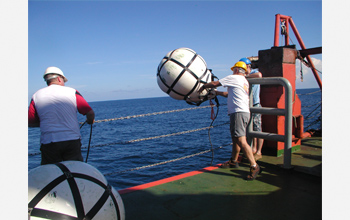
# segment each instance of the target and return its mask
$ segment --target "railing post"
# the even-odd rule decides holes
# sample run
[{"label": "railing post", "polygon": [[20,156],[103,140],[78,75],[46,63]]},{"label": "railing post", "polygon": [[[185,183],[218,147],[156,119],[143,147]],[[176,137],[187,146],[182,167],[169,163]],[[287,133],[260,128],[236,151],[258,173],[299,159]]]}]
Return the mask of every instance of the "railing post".
[{"label": "railing post", "polygon": [[284,142],[284,162],[283,167],[287,169],[291,169],[291,159],[292,137],[292,95],[293,97],[292,87],[290,83],[286,78],[280,77],[265,77],[263,78],[247,78],[247,79],[251,86],[252,84],[269,85],[282,85],[285,90],[285,109],[272,108],[262,107],[258,108],[254,108],[252,104],[252,95],[250,89],[250,109],[252,113],[258,113],[276,115],[285,115],[285,133],[283,136],[275,134],[263,132],[254,132],[251,119],[248,125],[248,139],[255,137],[277,141],[281,141]]},{"label": "railing post", "polygon": [[293,97],[292,87],[289,81],[284,78],[281,78],[282,81],[284,85],[285,91],[285,111],[286,109],[285,116],[285,139],[284,144],[285,142],[284,151],[284,168],[289,169],[291,168],[291,156],[292,136],[292,95]]}]

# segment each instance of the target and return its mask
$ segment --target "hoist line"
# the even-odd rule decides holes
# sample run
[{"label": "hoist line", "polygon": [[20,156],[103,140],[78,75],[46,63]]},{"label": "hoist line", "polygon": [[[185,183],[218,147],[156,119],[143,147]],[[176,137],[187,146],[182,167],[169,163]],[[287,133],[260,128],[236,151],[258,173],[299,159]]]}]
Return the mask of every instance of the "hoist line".
[{"label": "hoist line", "polygon": [[[213,145],[211,139],[210,130],[214,122],[218,115],[219,111],[219,107],[220,105],[217,98],[215,96],[215,100],[217,104],[216,107],[217,105],[217,111],[215,116],[214,117],[213,119],[212,117],[212,121],[209,127],[208,132],[208,136],[211,147],[212,157],[211,162],[210,166],[211,164],[211,167],[214,159],[214,152]],[[213,108],[214,106],[210,99],[210,103],[212,107]],[[213,109],[211,110],[213,111]]]}]

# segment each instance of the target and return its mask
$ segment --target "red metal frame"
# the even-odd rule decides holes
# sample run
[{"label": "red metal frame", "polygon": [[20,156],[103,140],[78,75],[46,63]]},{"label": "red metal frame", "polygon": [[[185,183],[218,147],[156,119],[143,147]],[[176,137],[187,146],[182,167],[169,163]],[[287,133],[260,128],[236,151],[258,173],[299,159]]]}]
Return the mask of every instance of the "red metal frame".
[{"label": "red metal frame", "polygon": [[[288,39],[289,33],[289,27],[290,25],[298,41],[300,46],[303,50],[307,49],[292,19],[290,16],[280,15],[282,14],[276,14],[275,27],[274,46],[279,46],[280,22],[285,22],[286,27],[285,44],[285,45],[289,45],[289,37]],[[319,87],[322,91],[322,82],[311,59],[309,55],[306,55],[307,61],[310,63],[311,69],[319,86]]]}]

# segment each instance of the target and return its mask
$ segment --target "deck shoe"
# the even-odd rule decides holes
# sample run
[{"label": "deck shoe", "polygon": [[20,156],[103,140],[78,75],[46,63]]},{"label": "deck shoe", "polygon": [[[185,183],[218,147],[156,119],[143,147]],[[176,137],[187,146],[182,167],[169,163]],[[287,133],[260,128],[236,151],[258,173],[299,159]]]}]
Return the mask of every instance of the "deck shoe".
[{"label": "deck shoe", "polygon": [[260,155],[256,154],[254,154],[254,157],[255,161],[256,161],[262,158],[262,157],[261,153]]},{"label": "deck shoe", "polygon": [[254,180],[257,176],[257,175],[261,173],[262,170],[261,169],[259,165],[257,163],[255,167],[250,167],[250,173],[247,177],[247,180]]},{"label": "deck shoe", "polygon": [[233,161],[231,157],[230,160],[221,164],[220,167],[221,168],[237,168],[239,167],[239,163],[237,161]]}]

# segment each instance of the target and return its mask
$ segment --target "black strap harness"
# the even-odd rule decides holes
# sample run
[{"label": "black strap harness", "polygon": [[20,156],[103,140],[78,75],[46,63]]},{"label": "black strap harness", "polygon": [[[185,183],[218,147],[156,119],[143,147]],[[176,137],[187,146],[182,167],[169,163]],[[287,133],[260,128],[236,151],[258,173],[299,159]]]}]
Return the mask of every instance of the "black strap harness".
[{"label": "black strap harness", "polygon": [[[117,201],[112,192],[112,188],[109,184],[105,184],[99,180],[91,176],[85,174],[77,173],[72,173],[64,164],[60,163],[56,163],[55,165],[60,168],[63,174],[52,181],[43,188],[28,204],[28,215],[33,216],[50,219],[66,219],[71,220],[75,219],[84,220],[92,219],[98,212],[105,203],[110,196],[113,201],[115,209],[119,220],[120,218],[120,212],[119,207]],[[70,216],[63,213],[58,213],[50,210],[46,210],[35,207],[48,193],[63,181],[67,181],[69,185],[74,201],[75,206],[77,214],[77,217]],[[81,196],[75,178],[84,179],[93,182],[98,185],[102,187],[105,191],[91,209],[85,213]],[[54,196],[56,196],[57,192],[54,192]]]}]

